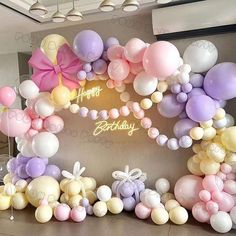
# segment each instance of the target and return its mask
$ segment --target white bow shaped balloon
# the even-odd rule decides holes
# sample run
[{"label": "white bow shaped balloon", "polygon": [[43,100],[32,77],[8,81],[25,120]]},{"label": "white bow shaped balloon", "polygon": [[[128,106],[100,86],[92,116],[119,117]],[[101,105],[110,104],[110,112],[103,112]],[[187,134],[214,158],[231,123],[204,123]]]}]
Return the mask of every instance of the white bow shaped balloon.
[{"label": "white bow shaped balloon", "polygon": [[80,162],[78,161],[76,162],[75,163],[73,169],[73,174],[65,170],[62,171],[62,175],[66,178],[73,180],[78,180],[80,179],[82,174],[85,170],[86,168],[84,167],[80,168]]}]

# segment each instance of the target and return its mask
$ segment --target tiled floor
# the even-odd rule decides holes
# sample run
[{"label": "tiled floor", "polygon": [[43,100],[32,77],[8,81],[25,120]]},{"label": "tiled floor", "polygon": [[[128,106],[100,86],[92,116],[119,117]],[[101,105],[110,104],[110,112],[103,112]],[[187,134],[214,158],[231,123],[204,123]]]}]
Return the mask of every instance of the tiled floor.
[{"label": "tiled floor", "polygon": [[[41,224],[37,223],[34,217],[34,209],[30,208],[22,211],[14,211],[15,220],[10,222],[9,218],[10,212],[8,211],[0,212],[0,236],[73,236],[137,236],[193,236],[204,236],[217,235],[217,233],[213,231],[209,225],[198,224],[191,218],[188,223],[183,226],[177,226],[169,223],[162,226],[158,226],[149,221],[142,221],[137,219],[133,214],[123,213],[119,215],[108,215],[102,218],[91,217],[87,217],[83,223],[63,222],[64,223],[53,220],[46,224]],[[236,231],[232,231],[224,235],[231,236],[229,235],[235,236]]]}]

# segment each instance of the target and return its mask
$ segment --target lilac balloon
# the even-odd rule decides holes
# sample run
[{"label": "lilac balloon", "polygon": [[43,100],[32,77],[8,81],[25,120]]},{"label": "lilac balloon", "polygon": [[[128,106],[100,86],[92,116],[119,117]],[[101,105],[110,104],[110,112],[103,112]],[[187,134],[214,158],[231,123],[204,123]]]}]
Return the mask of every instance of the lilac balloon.
[{"label": "lilac balloon", "polygon": [[25,157],[20,153],[19,153],[16,158],[17,162],[18,165],[23,164],[27,164],[27,162],[32,158],[26,157]]},{"label": "lilac balloon", "polygon": [[15,184],[16,184],[17,181],[21,179],[18,175],[14,175],[12,179],[12,183]]},{"label": "lilac balloon", "polygon": [[91,71],[92,69],[92,67],[90,63],[85,63],[83,66],[83,70],[87,73]]},{"label": "lilac balloon", "polygon": [[134,184],[135,184],[138,190],[138,192],[140,192],[144,190],[145,189],[145,185],[141,180],[137,179],[138,180],[134,180]]},{"label": "lilac balloon", "polygon": [[114,181],[112,184],[112,188],[111,186],[112,189],[112,192],[115,194],[117,194],[117,188],[120,182],[121,181],[116,180],[118,181]]},{"label": "lilac balloon", "polygon": [[183,111],[179,116],[180,119],[183,119],[188,118],[188,117],[185,111]]},{"label": "lilac balloon", "polygon": [[48,158],[40,158],[44,161],[45,165],[48,165],[49,161]]},{"label": "lilac balloon", "polygon": [[189,99],[194,96],[202,95],[206,95],[205,91],[203,89],[199,88],[193,88],[192,90],[188,95],[188,99]]},{"label": "lilac balloon", "polygon": [[191,121],[193,120],[186,118],[188,119],[184,119],[177,121],[175,125],[174,126],[173,131],[175,135],[177,138],[181,138],[182,136],[189,135],[189,131],[193,128],[197,126],[198,126],[197,122]]},{"label": "lilac balloon", "polygon": [[94,72],[88,72],[87,75],[87,80],[90,81],[94,80],[95,79],[95,75]]},{"label": "lilac balloon", "polygon": [[81,205],[86,208],[87,207],[89,206],[89,200],[87,198],[83,198],[80,202]]},{"label": "lilac balloon", "polygon": [[135,188],[134,190],[134,186],[133,184],[129,182],[127,182],[123,183],[120,187],[119,185],[118,190],[122,197],[130,197],[134,194]]},{"label": "lilac balloon", "polygon": [[77,34],[74,40],[73,46],[75,54],[79,57],[78,58],[85,62],[91,62],[95,61],[100,58],[103,52],[104,46],[103,47],[103,42],[101,38],[95,31],[89,30],[84,30]]},{"label": "lilac balloon", "polygon": [[119,40],[117,38],[113,37],[109,37],[106,41],[104,45],[105,49],[106,50],[112,46],[115,45],[119,45]]},{"label": "lilac balloon", "polygon": [[225,62],[226,63],[222,63],[218,64],[209,70],[205,77],[204,84],[204,89],[208,95],[215,99],[220,100],[226,100],[233,99],[236,95],[236,65],[235,63]]},{"label": "lilac balloon", "polygon": [[124,210],[129,211],[133,211],[135,207],[136,203],[135,199],[133,197],[129,197],[127,198],[123,198],[123,201],[122,199],[124,206]]},{"label": "lilac balloon", "polygon": [[61,172],[59,168],[60,167],[58,167],[55,165],[48,165],[47,164],[46,169],[43,175],[50,176],[57,180],[59,180],[61,176]]},{"label": "lilac balloon", "polygon": [[77,78],[80,80],[85,80],[87,76],[87,74],[84,70],[80,70],[77,74]]},{"label": "lilac balloon", "polygon": [[185,93],[190,93],[193,88],[192,84],[191,83],[187,83],[183,85],[182,86],[182,91]]},{"label": "lilac balloon", "polygon": [[26,165],[22,164],[23,165],[19,165],[17,169],[17,174],[19,177],[23,179],[27,179],[29,176],[26,171]]},{"label": "lilac balloon", "polygon": [[41,158],[35,157],[33,158],[29,161],[28,162],[26,165],[26,172],[30,177],[35,178],[39,177],[39,176],[43,175],[46,169],[46,166],[44,162]]},{"label": "lilac balloon", "polygon": [[215,100],[216,106],[216,108],[224,108],[226,106],[227,102],[223,100]]},{"label": "lilac balloon", "polygon": [[213,118],[216,112],[216,107],[215,102],[213,99],[206,95],[200,95],[198,96],[194,96],[189,99],[186,105],[186,112],[189,118],[193,120],[193,121],[200,122],[207,121]]},{"label": "lilac balloon", "polygon": [[12,174],[15,173],[15,172],[17,168],[17,162],[16,158],[11,158],[7,163],[7,171]]},{"label": "lilac balloon", "polygon": [[107,55],[107,51],[104,51],[102,55],[102,59],[106,61],[108,61],[109,60]]},{"label": "lilac balloon", "polygon": [[97,74],[104,74],[107,70],[107,65],[106,61],[102,59],[99,59],[93,63],[92,68],[93,66],[93,71]]},{"label": "lilac balloon", "polygon": [[173,94],[167,94],[169,95],[165,95],[162,100],[157,106],[157,108],[159,112],[163,117],[172,118],[177,116],[182,112],[184,108],[184,104],[178,102],[175,95]]},{"label": "lilac balloon", "polygon": [[172,93],[177,94],[181,92],[181,85],[179,84],[175,84],[171,86],[171,91]]},{"label": "lilac balloon", "polygon": [[176,98],[179,103],[185,103],[188,99],[188,97],[186,93],[182,92],[178,94]]},{"label": "lilac balloon", "polygon": [[198,88],[202,87],[204,79],[204,77],[200,74],[194,74],[190,76],[190,82],[194,88]]}]

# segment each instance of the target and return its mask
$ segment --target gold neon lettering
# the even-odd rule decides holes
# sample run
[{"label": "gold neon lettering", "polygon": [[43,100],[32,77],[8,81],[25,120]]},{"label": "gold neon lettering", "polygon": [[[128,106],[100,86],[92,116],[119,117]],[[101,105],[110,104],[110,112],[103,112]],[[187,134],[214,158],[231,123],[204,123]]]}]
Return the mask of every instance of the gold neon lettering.
[{"label": "gold neon lettering", "polygon": [[78,91],[78,94],[76,98],[77,99],[77,103],[82,102],[83,102],[84,98],[88,100],[95,97],[99,97],[101,93],[102,89],[103,90],[100,86],[97,86],[90,89],[86,90],[84,88],[80,88]]}]

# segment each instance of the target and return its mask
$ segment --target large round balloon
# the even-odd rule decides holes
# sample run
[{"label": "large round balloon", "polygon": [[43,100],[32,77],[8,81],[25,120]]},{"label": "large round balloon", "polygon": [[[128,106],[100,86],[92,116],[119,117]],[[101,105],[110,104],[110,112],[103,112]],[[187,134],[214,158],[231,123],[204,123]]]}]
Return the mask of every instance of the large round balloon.
[{"label": "large round balloon", "polygon": [[27,187],[25,193],[28,200],[33,206],[38,207],[39,205],[40,200],[46,198],[46,200],[50,203],[56,202],[59,199],[60,195],[60,190],[59,183],[53,178],[49,176],[41,176],[31,181]]},{"label": "large round balloon", "polygon": [[208,72],[205,77],[204,82],[204,89],[208,95],[215,99],[220,100],[226,100],[233,99],[236,95],[236,89],[235,91],[236,83],[236,63],[224,62],[226,63],[220,63],[215,66],[210,70]]},{"label": "large round balloon", "polygon": [[234,127],[230,127],[224,130],[221,136],[221,140],[223,145],[230,151],[232,152],[236,152],[236,126],[232,126]]},{"label": "large round balloon", "polygon": [[27,113],[25,111],[17,109],[8,109],[8,110],[2,113],[0,119],[1,117],[0,126],[0,131],[6,135],[10,137],[18,137],[23,135],[28,131],[31,126],[31,120]]},{"label": "large round balloon", "polygon": [[120,59],[116,59],[112,61],[111,61],[108,67],[108,74],[111,79],[117,81],[121,81],[125,79],[129,74],[130,68],[129,69],[129,64],[124,60]]},{"label": "large round balloon", "polygon": [[10,87],[6,86],[5,87],[1,87],[0,90],[0,104],[6,107],[10,107],[15,102],[16,98],[16,94],[14,89]]},{"label": "large round balloon", "polygon": [[152,44],[147,48],[144,54],[143,59],[143,65],[146,72],[156,77],[164,78],[169,76],[173,74],[177,69],[179,65],[180,59],[179,53],[177,48],[172,44],[166,41],[160,41]]},{"label": "large round balloon", "polygon": [[208,71],[208,70],[214,66],[216,62],[218,57],[218,53],[217,49],[214,44],[209,41],[205,40],[199,40],[190,44],[186,49],[183,56],[184,62],[185,63],[190,65],[191,67],[191,71],[196,73],[200,73]]},{"label": "large round balloon", "polygon": [[197,96],[194,96],[189,99],[186,105],[186,112],[189,118],[190,118],[194,121],[199,122],[207,121],[213,118],[216,112],[216,106],[215,101],[208,96],[206,95],[201,95]]},{"label": "large round balloon", "polygon": [[32,141],[32,146],[33,150],[37,156],[44,158],[49,158],[56,154],[59,148],[59,142],[57,136],[49,132],[42,132],[36,135],[35,135]]},{"label": "large round balloon", "polygon": [[146,96],[152,94],[156,89],[158,82],[157,78],[150,75],[143,71],[136,76],[133,82],[133,85],[135,92],[142,96]]},{"label": "large round balloon", "polygon": [[103,52],[104,46],[103,47],[103,42],[101,38],[95,31],[89,30],[84,30],[77,34],[74,40],[73,46],[75,54],[83,61],[86,62],[91,62],[95,61],[100,58]]},{"label": "large round balloon", "polygon": [[167,94],[169,95],[165,95],[162,100],[157,106],[157,108],[159,112],[163,117],[172,118],[177,116],[180,115],[184,108],[184,103],[179,103],[176,98],[176,95],[172,94]]}]

